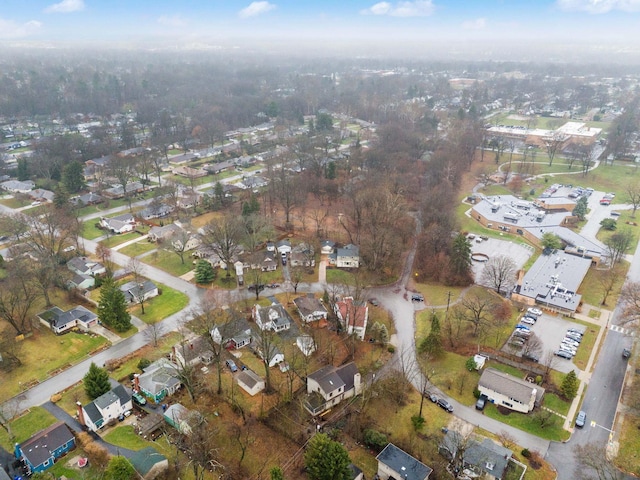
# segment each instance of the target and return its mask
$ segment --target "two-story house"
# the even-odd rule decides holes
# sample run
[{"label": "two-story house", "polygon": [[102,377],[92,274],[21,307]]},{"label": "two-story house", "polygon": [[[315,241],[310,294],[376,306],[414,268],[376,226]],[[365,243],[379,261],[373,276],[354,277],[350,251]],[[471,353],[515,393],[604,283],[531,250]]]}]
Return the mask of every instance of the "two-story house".
[{"label": "two-story house", "polygon": [[121,385],[118,386],[107,392],[86,405],[82,406],[78,401],[78,409],[77,413],[79,422],[91,431],[98,431],[111,421],[115,420],[126,412],[132,410],[132,395]]},{"label": "two-story house", "polygon": [[334,311],[344,330],[350,335],[355,335],[360,341],[364,340],[368,321],[368,306],[366,302],[356,301],[351,297],[345,297],[334,304]]},{"label": "two-story house", "polygon": [[314,416],[319,415],[328,410],[342,401],[357,395],[361,393],[361,377],[356,365],[353,361],[340,367],[335,367],[332,365],[328,365],[307,376],[307,397],[304,403],[305,408]]},{"label": "two-story house", "polygon": [[256,303],[252,310],[252,316],[258,327],[262,330],[270,330],[276,332],[276,333],[291,329],[291,319],[285,308],[280,303],[274,303],[267,307],[262,307]]},{"label": "two-story house", "polygon": [[541,403],[545,390],[538,385],[502,372],[492,368],[488,368],[483,371],[478,384],[478,390],[487,397],[489,401],[521,413],[528,413]]}]

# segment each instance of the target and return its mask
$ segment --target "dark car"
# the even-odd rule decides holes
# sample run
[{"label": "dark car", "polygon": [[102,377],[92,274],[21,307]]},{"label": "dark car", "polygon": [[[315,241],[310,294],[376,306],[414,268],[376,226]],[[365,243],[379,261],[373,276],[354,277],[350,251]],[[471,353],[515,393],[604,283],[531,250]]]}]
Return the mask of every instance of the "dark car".
[{"label": "dark car", "polygon": [[573,354],[571,352],[564,350],[559,350],[554,352],[554,355],[558,356],[562,358],[571,360],[573,358]]},{"label": "dark car", "polygon": [[631,350],[627,348],[624,348],[622,354],[623,358],[627,359],[630,358],[631,354]]},{"label": "dark car", "polygon": [[266,286],[269,288],[279,288],[280,286],[281,285],[277,283],[273,283]]},{"label": "dark car", "polygon": [[476,409],[481,411],[484,410],[485,406],[486,406],[487,396],[485,395],[481,395],[478,399],[475,406]]},{"label": "dark car", "polygon": [[445,410],[450,413],[453,412],[454,408],[453,407],[447,400],[443,399],[438,399],[437,402],[438,406],[439,406]]},{"label": "dark car", "polygon": [[424,297],[422,294],[418,293],[413,293],[411,297],[412,302],[413,301],[422,302],[424,301]]},{"label": "dark car", "polygon": [[248,290],[251,291],[255,291],[257,290],[259,292],[265,289],[265,285],[263,284],[253,284],[248,286]]},{"label": "dark car", "polygon": [[530,353],[523,353],[522,358],[536,363],[539,362],[539,358],[537,355]]},{"label": "dark car", "polygon": [[575,426],[578,427],[582,428],[585,424],[586,420],[586,412],[582,411],[580,411],[576,417]]},{"label": "dark car", "polygon": [[134,402],[140,405],[145,405],[147,402],[145,397],[139,393],[138,392],[134,392],[132,395],[132,398]]}]

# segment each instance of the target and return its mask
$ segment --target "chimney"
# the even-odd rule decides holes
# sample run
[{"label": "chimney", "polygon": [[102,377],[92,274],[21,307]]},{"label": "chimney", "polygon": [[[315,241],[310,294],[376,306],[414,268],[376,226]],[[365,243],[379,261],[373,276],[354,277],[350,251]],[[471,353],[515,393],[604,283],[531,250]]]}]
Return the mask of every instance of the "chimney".
[{"label": "chimney", "polygon": [[135,392],[139,392],[140,391],[139,382],[139,374],[135,373],[137,374],[134,374],[134,390]]},{"label": "chimney", "polygon": [[86,425],[83,412],[82,404],[78,401],[77,403],[76,401],[77,409],[77,414],[78,420],[81,425],[86,426]]}]

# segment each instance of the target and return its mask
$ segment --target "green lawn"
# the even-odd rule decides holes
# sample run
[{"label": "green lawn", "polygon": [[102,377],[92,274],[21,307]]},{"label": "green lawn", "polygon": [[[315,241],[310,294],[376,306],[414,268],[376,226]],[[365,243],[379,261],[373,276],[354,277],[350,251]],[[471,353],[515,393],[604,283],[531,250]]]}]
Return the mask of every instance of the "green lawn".
[{"label": "green lawn", "polygon": [[[41,407],[32,407],[28,412],[11,422],[11,429],[17,443],[21,443],[28,439],[34,434],[56,422],[56,418]],[[0,445],[10,452],[12,452],[14,447],[5,429],[0,429]]]},{"label": "green lawn", "polygon": [[12,198],[3,198],[0,200],[0,204],[1,204],[13,209],[20,208],[26,206],[30,204],[31,203],[25,200],[14,197]]},{"label": "green lawn", "polygon": [[[554,182],[566,182],[574,184],[579,184],[584,187],[590,187],[599,191],[612,192],[616,193],[615,201],[620,202],[624,202],[626,197],[625,190],[627,183],[640,181],[640,173],[634,165],[624,162],[619,162],[611,166],[601,165],[596,169],[588,173],[587,177],[582,177],[582,175],[573,175],[569,176],[557,175],[554,178]],[[610,208],[615,209],[614,203]]]},{"label": "green lawn", "polygon": [[108,238],[101,241],[101,244],[107,247],[111,248],[129,241],[141,238],[141,234],[145,234],[149,231],[149,227],[145,225],[139,225],[136,229],[136,231],[123,234],[112,235]]},{"label": "green lawn", "polygon": [[142,258],[142,262],[152,265],[176,276],[180,276],[190,271],[194,268],[190,255],[185,252],[184,259],[184,263],[182,263],[179,256],[174,252],[163,249],[157,249],[156,251]]},{"label": "green lawn", "polygon": [[326,270],[326,279],[327,283],[332,284],[353,285],[355,282],[353,276],[350,272],[343,269],[337,268],[329,268],[329,266]]},{"label": "green lawn", "polygon": [[497,362],[491,362],[488,366],[495,369],[520,379],[526,378],[524,372],[517,368],[504,364]]},{"label": "green lawn", "polygon": [[155,243],[149,242],[145,240],[140,241],[119,249],[119,252],[131,257],[135,257],[142,254],[153,250],[158,247]]},{"label": "green lawn", "polygon": [[553,393],[545,393],[543,402],[544,406],[554,411],[566,416],[568,413],[572,402],[568,402],[561,398],[557,395]]},{"label": "green lawn", "polygon": [[[614,231],[609,231],[601,228],[598,232],[597,239],[606,244],[607,240],[614,234],[621,231],[629,231],[631,234],[633,239],[629,248],[626,253],[633,254],[636,250],[640,236],[640,226],[634,225],[632,223],[640,224],[640,216],[636,215],[637,218],[631,218],[631,211],[623,210],[617,220],[617,229]],[[614,205],[610,206],[615,209]]]},{"label": "green lawn", "polygon": [[437,306],[441,307],[446,306],[448,301],[452,304],[457,301],[464,288],[462,287],[448,287],[438,283],[430,282],[423,284],[416,284],[416,289],[425,296],[425,305],[432,306]]},{"label": "green lawn", "polygon": [[618,454],[615,459],[615,464],[622,469],[635,475],[640,475],[640,436],[638,432],[640,429],[640,418],[629,414],[625,414],[624,420],[620,434],[620,448]]},{"label": "green lawn", "polygon": [[[601,327],[596,325],[591,324],[584,322],[576,321],[588,327],[585,333],[575,356],[573,362],[579,369],[584,370],[586,369],[589,358],[594,347],[597,336]],[[571,319],[572,322],[577,320]]]},{"label": "green lawn", "polygon": [[485,408],[484,412],[488,417],[493,418],[506,424],[545,439],[556,441],[561,441],[566,440],[569,436],[569,432],[563,430],[563,424],[564,420],[560,417],[554,416],[553,424],[547,424],[544,428],[540,427],[540,423],[535,420],[535,413],[526,414],[515,412],[511,412],[507,415],[502,415],[494,404],[488,403]]},{"label": "green lawn", "polygon": [[105,441],[114,445],[136,451],[144,448],[148,446],[153,446],[155,442],[149,442],[145,440],[137,434],[132,426],[128,425],[114,427],[102,437]]},{"label": "green lawn", "polygon": [[[604,293],[603,286],[601,282],[604,272],[595,268],[590,268],[577,292],[582,295],[583,302],[595,306],[600,306],[603,299]],[[612,308],[616,305],[619,293],[627,273],[629,266],[628,262],[624,261],[616,265],[616,273],[619,277],[612,291],[609,295],[607,299],[608,308]]]},{"label": "green lawn", "polygon": [[447,395],[453,398],[459,402],[466,405],[472,405],[476,402],[472,392],[477,385],[479,374],[477,371],[469,372],[465,366],[468,357],[449,352],[446,352],[441,359],[425,361],[419,357],[419,360],[425,372],[427,372],[432,382]]},{"label": "green lawn", "polygon": [[145,311],[144,316],[141,312],[141,308],[138,304],[130,310],[130,313],[141,319],[146,323],[155,323],[185,308],[189,304],[189,299],[187,295],[179,291],[162,284],[157,284],[162,294],[145,302]]},{"label": "green lawn", "polygon": [[82,223],[82,231],[81,236],[89,240],[93,240],[101,236],[105,235],[105,231],[97,227],[96,225],[99,224],[100,219],[91,219]]},{"label": "green lawn", "polygon": [[88,354],[95,351],[108,344],[107,340],[100,336],[95,336],[72,332],[59,336],[54,335],[50,330],[42,328],[34,335],[18,343],[18,354],[22,364],[11,372],[0,372],[0,401],[4,401],[22,391],[23,387],[33,382],[45,380],[57,370],[76,363],[86,358]]}]

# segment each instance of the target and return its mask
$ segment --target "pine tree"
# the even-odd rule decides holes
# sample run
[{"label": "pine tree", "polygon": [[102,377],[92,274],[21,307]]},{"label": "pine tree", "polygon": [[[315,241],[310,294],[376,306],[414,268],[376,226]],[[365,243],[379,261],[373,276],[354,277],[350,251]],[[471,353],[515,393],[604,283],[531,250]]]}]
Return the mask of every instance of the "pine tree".
[{"label": "pine tree", "polygon": [[198,284],[210,284],[214,280],[216,275],[215,271],[209,261],[201,260],[197,262],[195,269],[195,279]]},{"label": "pine tree", "polygon": [[465,236],[461,234],[456,236],[453,242],[450,260],[450,270],[456,284],[463,284],[471,280],[471,270],[472,266],[471,255],[471,247],[469,242]]},{"label": "pine tree", "polygon": [[284,480],[284,476],[283,472],[281,468],[276,466],[277,467],[273,467],[270,471],[270,480]]},{"label": "pine tree", "polygon": [[565,375],[561,387],[561,391],[564,397],[569,400],[573,400],[577,394],[579,383],[576,373],[572,369],[572,371]]},{"label": "pine tree", "polygon": [[422,343],[421,341],[420,347],[421,353],[423,352],[435,358],[440,357],[444,351],[442,343],[440,322],[436,314],[434,313],[431,320],[431,329],[428,335]]},{"label": "pine tree", "polygon": [[106,370],[97,366],[96,364],[92,362],[88,372],[83,379],[85,391],[86,393],[92,400],[111,390],[111,387],[108,374]]},{"label": "pine tree", "polygon": [[63,168],[62,177],[62,182],[67,192],[72,194],[78,192],[84,188],[84,178],[83,167],[81,163],[77,161],[72,161]]},{"label": "pine tree", "polygon": [[101,290],[98,308],[98,316],[101,322],[107,326],[112,328],[119,332],[123,332],[131,328],[131,317],[127,310],[126,300],[124,295],[117,286],[112,278],[107,278],[102,285]]},{"label": "pine tree", "polygon": [[305,465],[307,469],[307,475],[310,480],[351,480],[350,461],[347,450],[339,443],[332,440],[325,434],[316,434],[310,442],[305,453]]},{"label": "pine tree", "polygon": [[579,220],[584,220],[588,211],[587,197],[584,196],[580,198],[576,204],[572,213],[574,216],[578,217]]}]

